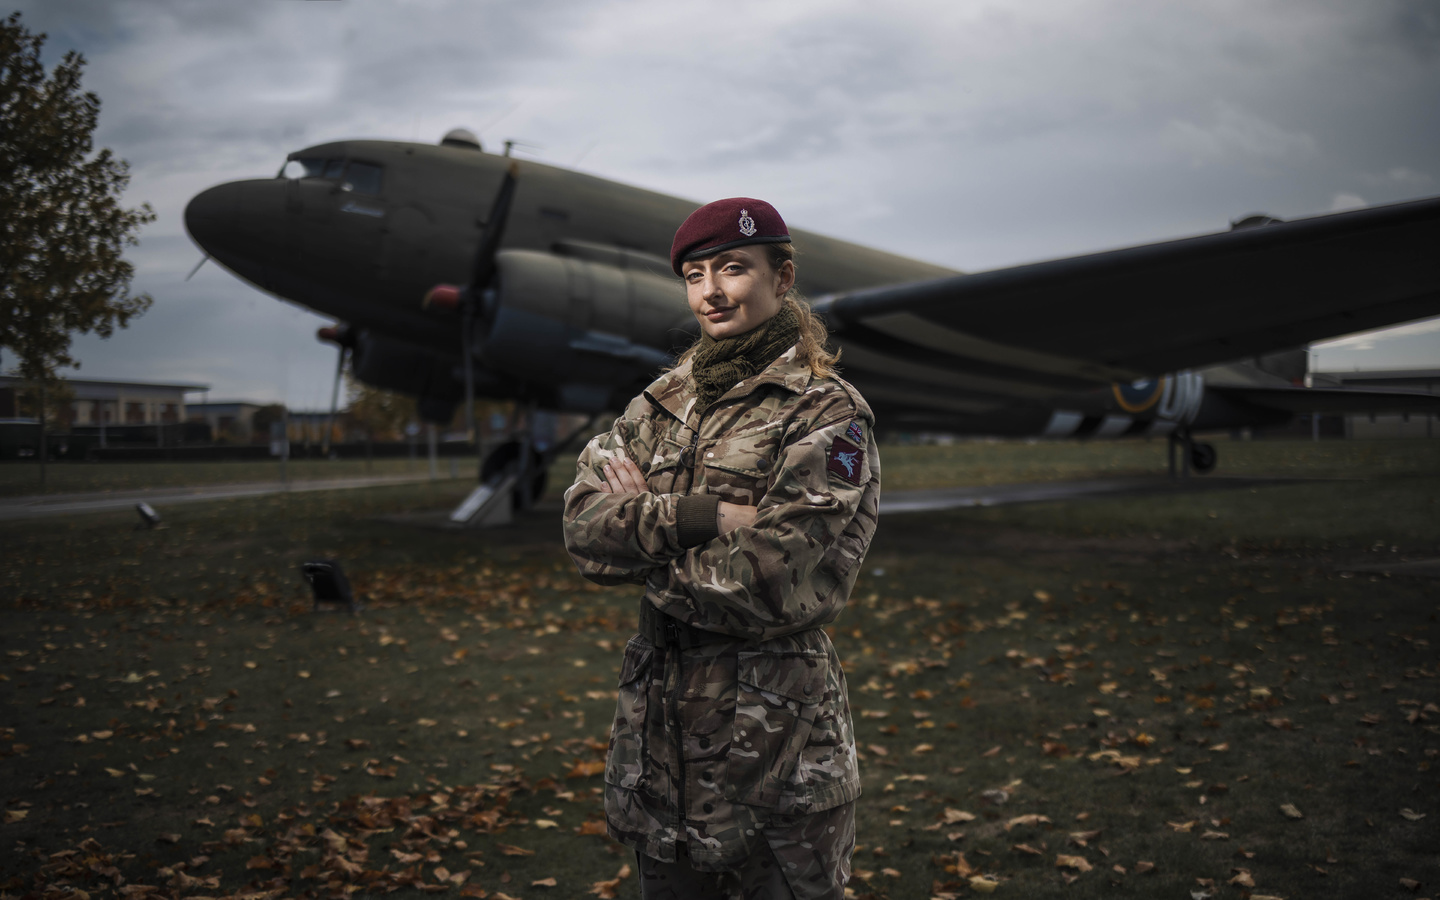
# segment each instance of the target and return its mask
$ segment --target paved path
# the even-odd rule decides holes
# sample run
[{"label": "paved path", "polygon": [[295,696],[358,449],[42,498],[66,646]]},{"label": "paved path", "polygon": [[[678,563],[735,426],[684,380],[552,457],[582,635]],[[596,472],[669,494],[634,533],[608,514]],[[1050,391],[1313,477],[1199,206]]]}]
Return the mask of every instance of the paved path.
[{"label": "paved path", "polygon": [[125,491],[38,495],[0,498],[0,522],[127,508],[133,508],[137,503],[146,502],[163,514],[164,507],[180,503],[270,495],[287,492],[294,493],[329,490],[338,490],[419,482],[429,480],[428,473],[329,479],[299,479],[290,481],[288,486],[278,481],[131,490]]},{"label": "paved path", "polygon": [[1231,489],[1281,483],[1298,483],[1306,479],[1222,476],[1209,475],[1173,480],[1163,477],[1139,477],[1095,480],[1042,482],[941,489],[882,492],[880,506],[881,515],[922,512],[971,507],[982,507],[1086,498],[1100,495],[1182,493],[1221,489]]}]

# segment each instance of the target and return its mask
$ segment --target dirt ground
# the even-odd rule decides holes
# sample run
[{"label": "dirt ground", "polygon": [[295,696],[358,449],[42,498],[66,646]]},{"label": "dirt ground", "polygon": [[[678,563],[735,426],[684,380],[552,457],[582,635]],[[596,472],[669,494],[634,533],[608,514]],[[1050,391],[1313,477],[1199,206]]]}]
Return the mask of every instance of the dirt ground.
[{"label": "dirt ground", "polygon": [[[1440,558],[1440,479],[1431,449],[1410,444],[1358,461],[1296,456],[1277,470],[1326,479],[1233,490],[961,510],[885,518],[847,610],[830,629],[846,667],[864,770],[853,895],[897,900],[983,893],[1032,897],[1416,897],[1440,892],[1439,695],[1434,647],[1440,580],[1403,572],[1402,562]],[[197,504],[165,512],[166,530],[135,530],[132,515],[102,514],[0,528],[0,710],[0,894],[13,897],[172,896],[322,897],[401,890],[498,897],[638,896],[630,854],[603,837],[599,792],[620,648],[633,629],[635,592],[583,584],[560,547],[555,500],[501,532],[459,533],[396,524],[396,518],[454,503],[466,485],[442,483]],[[308,558],[340,559],[367,607],[359,616],[314,613],[297,565]],[[906,450],[887,471],[915,486],[967,465],[956,449]],[[973,468],[989,472],[1004,455],[977,449]]]}]

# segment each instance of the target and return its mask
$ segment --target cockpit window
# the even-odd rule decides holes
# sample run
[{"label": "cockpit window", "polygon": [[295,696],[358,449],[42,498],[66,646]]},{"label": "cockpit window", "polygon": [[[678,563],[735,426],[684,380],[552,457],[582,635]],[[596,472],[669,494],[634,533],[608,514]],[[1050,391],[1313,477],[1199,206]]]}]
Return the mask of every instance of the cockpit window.
[{"label": "cockpit window", "polygon": [[351,161],[346,168],[344,179],[342,183],[342,190],[346,190],[361,194],[374,195],[380,195],[383,169],[381,166],[366,163]]},{"label": "cockpit window", "polygon": [[343,173],[345,160],[341,159],[329,159],[325,164],[323,177],[330,179],[339,179]]},{"label": "cockpit window", "polygon": [[291,179],[320,177],[325,166],[325,160],[318,158],[294,158],[287,161],[281,172],[282,176]]}]

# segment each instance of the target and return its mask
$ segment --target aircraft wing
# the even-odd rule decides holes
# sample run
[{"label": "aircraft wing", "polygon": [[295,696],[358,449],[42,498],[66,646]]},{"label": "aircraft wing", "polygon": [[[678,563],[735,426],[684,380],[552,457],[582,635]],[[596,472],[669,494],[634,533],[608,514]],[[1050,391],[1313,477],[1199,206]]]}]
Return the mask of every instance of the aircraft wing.
[{"label": "aircraft wing", "polygon": [[876,372],[911,371],[911,380],[936,386],[958,380],[954,387],[1014,398],[1051,390],[1075,390],[1239,359],[1377,327],[1440,314],[1440,201],[1439,197],[997,270],[832,294],[814,300],[844,347],[846,366]]},{"label": "aircraft wing", "polygon": [[1440,414],[1440,395],[1416,391],[1382,390],[1350,388],[1258,387],[1215,387],[1210,389],[1225,397],[1242,401],[1254,405],[1296,414],[1319,413],[1342,414],[1390,413]]}]

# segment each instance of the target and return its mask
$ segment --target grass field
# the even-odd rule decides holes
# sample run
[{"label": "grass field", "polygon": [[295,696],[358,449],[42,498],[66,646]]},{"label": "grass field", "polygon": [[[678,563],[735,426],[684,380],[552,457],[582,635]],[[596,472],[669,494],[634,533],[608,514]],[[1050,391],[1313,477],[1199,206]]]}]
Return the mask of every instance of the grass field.
[{"label": "grass field", "polygon": [[[188,486],[237,484],[281,481],[282,473],[279,461],[167,462],[61,462],[48,464],[45,486],[39,485],[39,465],[31,462],[9,462],[0,466],[0,497],[104,491],[127,491]],[[424,476],[430,471],[422,447],[419,458],[308,460],[288,460],[285,476],[292,481],[404,475]],[[456,457],[454,461],[456,475],[463,479],[474,479],[476,470],[476,459]],[[441,479],[449,479],[452,471],[450,457],[438,460],[438,473]]]},{"label": "grass field", "polygon": [[[1167,471],[1166,441],[1158,438],[1116,441],[1073,442],[1045,441],[966,441],[944,446],[887,446],[884,456],[886,487],[892,490],[1063,480],[1075,478],[1154,475]],[[1372,477],[1433,472],[1440,468],[1440,442],[1396,441],[1233,441],[1223,438],[1215,442],[1220,452],[1220,472],[1231,475],[1347,477],[1361,471]],[[110,463],[71,462],[50,464],[45,487],[38,484],[38,465],[29,462],[0,464],[0,497],[52,493],[128,490],[280,481],[279,461],[229,461],[173,464],[152,462]],[[426,475],[429,466],[422,449],[420,458],[313,460],[289,460],[287,478],[298,481],[393,475]],[[549,495],[557,498],[573,477],[573,454],[556,460],[549,474]],[[439,479],[450,480],[452,471],[463,481],[473,480],[477,467],[475,458],[439,459]]]},{"label": "grass field", "polygon": [[[846,614],[831,628],[848,676],[865,771],[853,894],[896,899],[975,894],[970,877],[993,875],[997,897],[1417,897],[1440,892],[1440,696],[1433,640],[1440,600],[1437,581],[1382,573],[1399,560],[1440,557],[1440,456],[1428,442],[1287,444],[1220,444],[1226,471],[1336,479],[1234,490],[886,517]],[[639,896],[628,853],[602,837],[599,788],[620,648],[632,630],[636,594],[581,583],[560,546],[554,501],[505,531],[460,534],[400,526],[381,517],[453,504],[469,485],[463,481],[182,505],[166,512],[167,530],[139,531],[119,512],[0,528],[1,782],[0,893],[12,896],[339,896],[399,889],[498,897]],[[1164,445],[963,444],[883,450],[887,488],[996,483],[1159,469]],[[358,617],[313,614],[296,565],[314,557],[340,558],[369,608]]]}]

